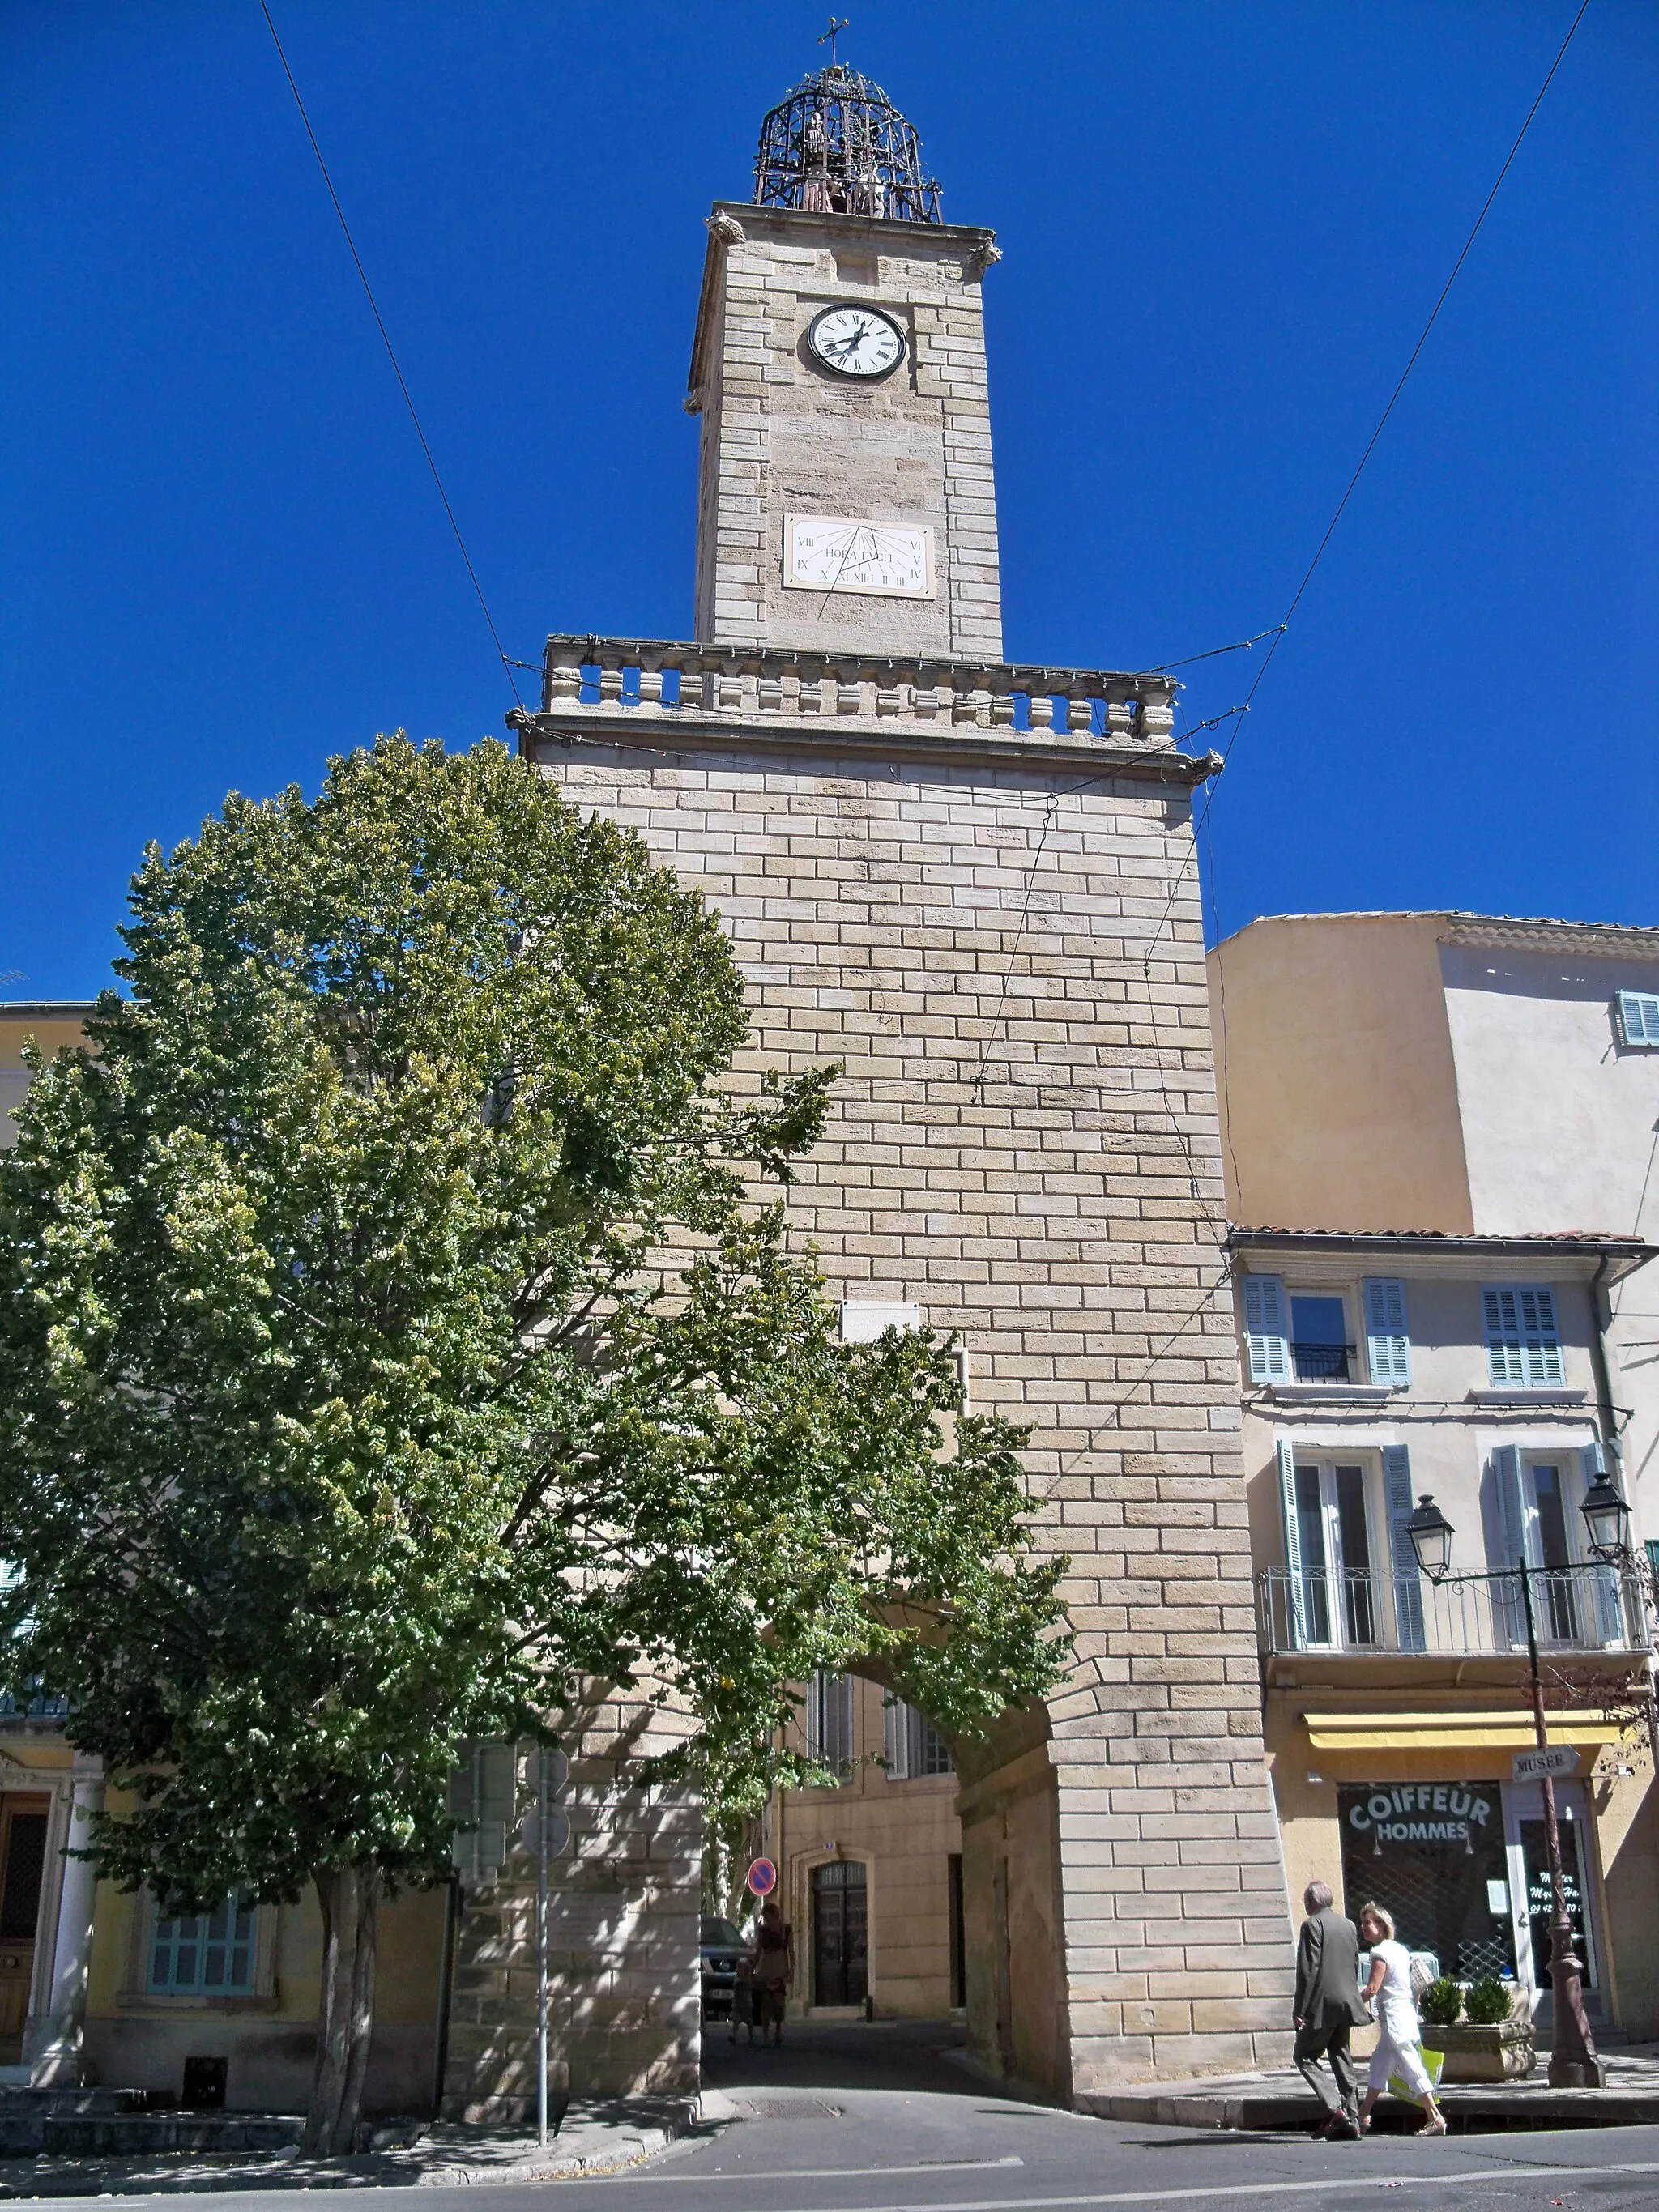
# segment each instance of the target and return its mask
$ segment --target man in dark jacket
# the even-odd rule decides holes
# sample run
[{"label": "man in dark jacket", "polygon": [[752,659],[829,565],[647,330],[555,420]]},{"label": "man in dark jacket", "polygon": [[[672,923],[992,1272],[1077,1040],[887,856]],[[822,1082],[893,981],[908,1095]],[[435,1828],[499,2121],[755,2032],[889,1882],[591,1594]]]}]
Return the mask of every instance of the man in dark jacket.
[{"label": "man in dark jacket", "polygon": [[[1297,1945],[1294,2002],[1295,2063],[1326,2110],[1315,2133],[1336,2139],[1358,2139],[1357,2081],[1349,2050],[1351,2029],[1369,2018],[1358,1986],[1358,1936],[1353,1923],[1334,1909],[1333,1892],[1325,1882],[1315,1881],[1304,1891],[1305,1917]],[[1318,2061],[1328,2055],[1337,2092],[1334,2094]]]}]

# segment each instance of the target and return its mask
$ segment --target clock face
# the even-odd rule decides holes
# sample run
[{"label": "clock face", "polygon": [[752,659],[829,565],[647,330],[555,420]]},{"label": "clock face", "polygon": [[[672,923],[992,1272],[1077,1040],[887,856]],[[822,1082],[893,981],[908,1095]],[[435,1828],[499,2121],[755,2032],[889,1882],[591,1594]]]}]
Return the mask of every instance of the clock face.
[{"label": "clock face", "polygon": [[814,360],[832,374],[855,380],[872,380],[885,377],[896,367],[903,356],[904,341],[898,325],[881,310],[858,305],[843,305],[825,308],[814,318],[806,332],[806,345]]},{"label": "clock face", "polygon": [[932,532],[927,527],[875,523],[854,519],[793,515],[786,520],[785,585],[797,588],[923,598],[933,596]]}]

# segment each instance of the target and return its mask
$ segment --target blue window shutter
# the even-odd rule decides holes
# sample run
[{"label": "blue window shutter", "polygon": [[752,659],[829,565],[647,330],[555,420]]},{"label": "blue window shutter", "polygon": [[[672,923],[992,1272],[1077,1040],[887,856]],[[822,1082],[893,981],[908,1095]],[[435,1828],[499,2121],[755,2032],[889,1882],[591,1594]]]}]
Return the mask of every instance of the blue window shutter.
[{"label": "blue window shutter", "polygon": [[1519,1305],[1516,1291],[1512,1288],[1494,1286],[1482,1290],[1482,1301],[1489,1368],[1489,1381],[1495,1389],[1520,1387],[1525,1380]]},{"label": "blue window shutter", "polygon": [[1398,1388],[1410,1386],[1409,1343],[1404,1283],[1395,1279],[1367,1279],[1364,1284],[1369,1375],[1372,1383]]},{"label": "blue window shutter", "polygon": [[1249,1274],[1242,1278],[1249,1378],[1252,1383],[1265,1384],[1290,1381],[1290,1360],[1285,1328],[1285,1301],[1282,1281],[1278,1276]]},{"label": "blue window shutter", "polygon": [[1522,1287],[1517,1293],[1522,1321],[1526,1379],[1528,1385],[1540,1387],[1561,1383],[1565,1378],[1558,1320],[1553,1291],[1546,1285]]},{"label": "blue window shutter", "polygon": [[[1498,1555],[1492,1563],[1495,1572],[1513,1577],[1525,1555],[1525,1511],[1522,1489],[1522,1475],[1516,1448],[1509,1446],[1495,1448],[1491,1458],[1494,1474]],[[1517,1579],[1499,1583],[1495,1592],[1494,1614],[1503,1623],[1511,1646],[1525,1643],[1524,1602]]]},{"label": "blue window shutter", "polygon": [[[1621,1645],[1626,1642],[1618,1571],[1613,1566],[1597,1562],[1591,1571],[1599,1640],[1605,1645]],[[1583,1492],[1586,1492],[1604,1472],[1602,1449],[1599,1439],[1579,1453]]]},{"label": "blue window shutter", "polygon": [[1299,1649],[1307,1643],[1304,1613],[1304,1571],[1297,1510],[1294,1448],[1289,1439],[1279,1438],[1275,1446],[1287,1576],[1288,1622],[1293,1644]]},{"label": "blue window shutter", "polygon": [[1525,1550],[1525,1515],[1522,1486],[1522,1478],[1517,1449],[1511,1445],[1495,1448],[1492,1456],[1496,1476],[1501,1552],[1493,1565],[1500,1571],[1512,1571],[1520,1564]]},{"label": "blue window shutter", "polygon": [[1659,994],[1623,992],[1617,994],[1623,1040],[1627,1046],[1638,1048],[1659,1046]]},{"label": "blue window shutter", "polygon": [[1401,1651],[1423,1651],[1425,1648],[1425,1634],[1419,1571],[1413,1547],[1406,1525],[1413,1509],[1408,1449],[1402,1445],[1384,1448],[1382,1453],[1392,1558],[1397,1641]]}]

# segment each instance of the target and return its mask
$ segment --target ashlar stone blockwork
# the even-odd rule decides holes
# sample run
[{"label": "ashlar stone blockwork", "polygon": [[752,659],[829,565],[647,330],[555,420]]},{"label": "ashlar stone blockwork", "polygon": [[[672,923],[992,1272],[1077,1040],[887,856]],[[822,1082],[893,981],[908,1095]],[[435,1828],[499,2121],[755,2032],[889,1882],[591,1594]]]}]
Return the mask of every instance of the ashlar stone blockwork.
[{"label": "ashlar stone blockwork", "polygon": [[[687,404],[702,414],[696,625],[698,638],[727,645],[959,657],[998,663],[1002,654],[1000,572],[981,283],[995,251],[990,231],[718,204],[713,216]],[[783,580],[784,531],[792,512],[924,526],[933,533],[935,589],[927,599],[786,588]],[[825,307],[863,303],[883,309],[903,331],[905,354],[896,373],[875,386],[855,386],[815,367],[804,344],[808,324]]]},{"label": "ashlar stone blockwork", "polygon": [[1220,1242],[1222,1184],[1189,807],[1195,767],[1172,750],[1077,746],[1021,764],[970,732],[932,740],[924,755],[880,735],[799,732],[793,749],[655,730],[622,738],[577,708],[526,726],[521,742],[574,800],[633,827],[720,912],[748,981],[754,1029],[743,1073],[840,1062],[831,1125],[790,1202],[836,1295],[913,1300],[966,1346],[971,1402],[1032,1425],[1028,1465],[1040,1547],[1070,1556],[1066,1594],[1078,1635],[1076,1670],[1044,1714],[1013,1716],[991,1744],[960,1747],[971,2032],[1006,2066],[1077,2100],[1119,2081],[1253,2065],[1282,2054],[1288,2022],[1290,1923],[1261,1745],[1235,1353]]},{"label": "ashlar stone blockwork", "polygon": [[[643,1786],[640,1762],[668,1751],[684,1731],[684,1719],[654,1703],[648,1682],[627,1693],[598,1686],[586,1704],[561,1720],[572,1764],[564,1802],[572,1828],[569,1852],[550,1867],[550,2087],[554,2093],[696,2094],[699,2081],[701,1806],[690,1785]],[[443,2116],[475,2124],[520,2124],[535,2116],[537,2036],[536,1864],[530,1854],[516,1849],[498,1881],[463,1894],[456,1933],[444,2075]]]}]

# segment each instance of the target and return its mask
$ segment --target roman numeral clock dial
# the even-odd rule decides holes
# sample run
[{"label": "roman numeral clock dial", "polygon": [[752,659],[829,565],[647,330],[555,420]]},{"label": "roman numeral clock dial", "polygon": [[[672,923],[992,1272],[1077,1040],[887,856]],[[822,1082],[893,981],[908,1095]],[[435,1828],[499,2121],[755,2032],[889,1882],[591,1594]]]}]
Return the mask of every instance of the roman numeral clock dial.
[{"label": "roman numeral clock dial", "polygon": [[924,598],[933,595],[933,534],[927,527],[884,524],[848,518],[791,516],[786,519],[785,584],[794,588]]},{"label": "roman numeral clock dial", "polygon": [[904,356],[904,340],[899,326],[884,311],[861,306],[842,305],[826,308],[815,316],[806,332],[806,348],[816,363],[834,375],[865,381],[881,380],[892,373]]}]

